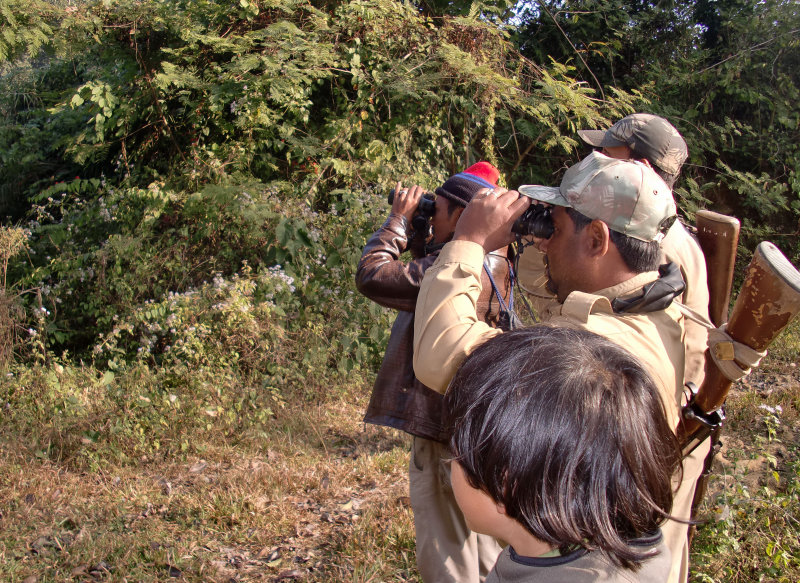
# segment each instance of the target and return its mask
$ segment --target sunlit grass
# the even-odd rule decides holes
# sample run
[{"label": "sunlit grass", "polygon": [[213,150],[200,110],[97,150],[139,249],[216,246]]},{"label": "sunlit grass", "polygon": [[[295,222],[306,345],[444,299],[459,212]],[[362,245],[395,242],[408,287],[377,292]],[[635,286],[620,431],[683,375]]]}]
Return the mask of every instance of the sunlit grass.
[{"label": "sunlit grass", "polygon": [[[215,384],[213,376],[171,377],[168,390],[157,373],[138,367],[110,378],[88,367],[55,365],[17,370],[2,379],[3,426],[0,455],[0,581],[112,580],[161,581],[181,576],[185,581],[263,581],[278,580],[377,582],[381,581],[416,582],[413,518],[407,497],[408,436],[398,431],[366,425],[361,421],[371,382],[354,374],[325,387],[286,387],[284,401],[262,416],[250,401],[237,398],[248,381],[226,372]],[[796,365],[797,323],[774,346],[761,368],[735,387],[729,398],[723,450],[717,461],[699,527],[692,548],[693,581],[798,581],[800,570],[796,541],[800,538],[800,455],[796,427],[800,406],[800,377]]]}]

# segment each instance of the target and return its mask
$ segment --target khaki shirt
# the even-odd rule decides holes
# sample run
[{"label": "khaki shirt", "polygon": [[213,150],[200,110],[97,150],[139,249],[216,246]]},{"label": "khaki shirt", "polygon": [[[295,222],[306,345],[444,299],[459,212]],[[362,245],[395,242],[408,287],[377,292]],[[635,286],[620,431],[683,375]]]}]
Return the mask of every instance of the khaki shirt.
[{"label": "khaki shirt", "polygon": [[[452,241],[445,246],[436,262],[427,271],[421,287],[416,308],[414,342],[414,368],[416,376],[429,387],[443,393],[463,360],[477,346],[501,332],[478,320],[475,313],[475,302],[481,290],[480,276],[484,253],[480,245],[466,241]],[[634,296],[645,285],[658,277],[657,272],[646,272],[615,286],[589,294],[573,291],[562,305],[555,301],[543,307],[541,315],[543,324],[589,330],[611,340],[637,356],[655,379],[672,425],[677,426],[683,388],[683,376],[675,371],[684,371],[683,317],[673,305],[662,311],[640,314],[614,314],[609,300],[619,297]]]},{"label": "khaki shirt", "polygon": [[542,313],[544,306],[555,300],[555,296],[546,289],[547,277],[544,262],[544,254],[532,244],[525,247],[519,257],[517,268],[518,269],[517,278],[520,286],[525,293],[529,302],[538,315]]}]

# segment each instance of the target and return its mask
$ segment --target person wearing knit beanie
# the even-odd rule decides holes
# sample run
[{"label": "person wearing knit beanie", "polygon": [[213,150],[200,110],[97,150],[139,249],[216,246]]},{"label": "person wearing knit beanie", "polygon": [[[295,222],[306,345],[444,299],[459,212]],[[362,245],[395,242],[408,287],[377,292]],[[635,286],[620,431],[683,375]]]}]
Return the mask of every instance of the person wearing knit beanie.
[{"label": "person wearing knit beanie", "polygon": [[[473,197],[480,191],[497,187],[500,172],[488,162],[479,162],[450,177],[438,188],[429,225],[432,236],[415,225],[413,220],[419,213],[419,202],[427,190],[417,184],[406,188],[397,182],[391,210],[383,225],[367,240],[356,273],[356,286],[361,293],[380,305],[397,311],[382,363],[377,375],[364,419],[366,423],[393,427],[414,436],[409,471],[409,501],[414,514],[417,567],[423,583],[479,583],[492,568],[502,549],[494,538],[470,531],[449,487],[448,461],[452,456],[446,445],[447,434],[442,422],[442,395],[421,383],[413,373],[413,343],[415,307],[425,271],[434,264],[445,244],[452,239],[459,218]],[[482,288],[475,301],[478,318],[494,328],[504,322],[504,306],[511,303],[511,278],[505,248],[485,255],[480,275]]]},{"label": "person wearing knit beanie", "polygon": [[436,198],[434,214],[430,221],[432,236],[425,246],[426,254],[440,248],[451,239],[461,213],[477,192],[484,189],[496,187],[500,172],[488,162],[481,161],[471,166],[465,170],[448,178],[441,186],[435,189]]},{"label": "person wearing knit beanie", "polygon": [[451,177],[440,187],[435,190],[435,194],[453,201],[464,207],[480,189],[496,187],[500,172],[491,164],[482,160],[474,164],[465,170]]}]

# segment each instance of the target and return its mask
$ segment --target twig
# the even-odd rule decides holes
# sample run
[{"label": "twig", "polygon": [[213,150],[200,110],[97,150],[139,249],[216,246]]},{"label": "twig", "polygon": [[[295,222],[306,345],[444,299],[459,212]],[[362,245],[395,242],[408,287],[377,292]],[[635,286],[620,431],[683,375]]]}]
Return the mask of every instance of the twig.
[{"label": "twig", "polygon": [[584,59],[582,55],[574,45],[556,19],[547,7],[542,0],[537,0],[537,2],[548,15],[559,30],[566,41],[567,41],[592,77],[597,85],[603,101],[605,101],[605,95],[601,84],[593,72]]}]

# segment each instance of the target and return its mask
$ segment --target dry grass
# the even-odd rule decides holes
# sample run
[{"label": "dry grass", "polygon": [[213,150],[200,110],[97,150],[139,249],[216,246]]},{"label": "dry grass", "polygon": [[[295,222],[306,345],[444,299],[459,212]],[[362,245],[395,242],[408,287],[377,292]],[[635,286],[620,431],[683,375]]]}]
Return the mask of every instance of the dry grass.
[{"label": "dry grass", "polygon": [[27,237],[25,231],[20,228],[0,226],[0,368],[5,368],[12,360],[15,349],[19,343],[19,323],[24,319],[24,314],[19,302],[18,294],[7,288],[7,273],[9,260],[20,252],[24,247]]},{"label": "dry grass", "polygon": [[[195,431],[185,436],[192,444],[185,454],[157,449],[136,458],[117,456],[111,448],[116,442],[109,433],[95,443],[83,443],[83,427],[71,432],[72,416],[55,427],[92,456],[52,455],[37,442],[52,408],[34,408],[50,390],[52,402],[61,403],[70,391],[80,412],[92,405],[82,419],[94,419],[103,412],[102,396],[112,392],[94,372],[82,369],[46,370],[39,376],[20,374],[6,383],[0,431],[0,580],[13,582],[76,581],[205,581],[416,582],[413,523],[407,495],[408,436],[396,431],[361,423],[369,391],[368,382],[286,392],[286,404],[265,422],[241,420],[241,432],[205,430],[205,423],[180,425]],[[800,579],[800,562],[797,555],[800,512],[800,446],[797,423],[800,412],[800,375],[795,348],[800,327],[797,322],[765,365],[730,395],[724,449],[719,457],[703,514],[710,521],[699,527],[692,550],[693,582],[794,581]],[[131,376],[116,379],[133,404],[144,395],[158,395],[156,388],[134,389],[155,381],[140,370]],[[139,414],[144,410],[126,404],[121,411],[106,410],[108,419]],[[149,411],[156,426],[180,420]],[[27,391],[43,397],[26,400],[20,396]],[[115,422],[110,427],[137,428]]]},{"label": "dry grass", "polygon": [[717,458],[701,517],[709,521],[699,528],[692,549],[693,581],[708,583],[723,581],[732,583],[759,582],[794,582],[800,580],[800,434],[798,422],[800,415],[800,322],[795,321],[779,339],[763,366],[734,387],[726,405],[727,421],[722,439],[723,447]]},{"label": "dry grass", "polygon": [[0,449],[0,505],[0,566],[3,581],[159,581],[177,577],[187,581],[413,581],[413,525],[407,499],[408,440],[396,432],[361,424],[360,419],[364,404],[362,396],[285,409],[281,414],[280,431],[231,446],[224,442],[204,444],[203,459],[157,461],[144,459],[134,466],[106,467],[94,474],[72,470],[48,461],[33,460],[7,448]]}]

